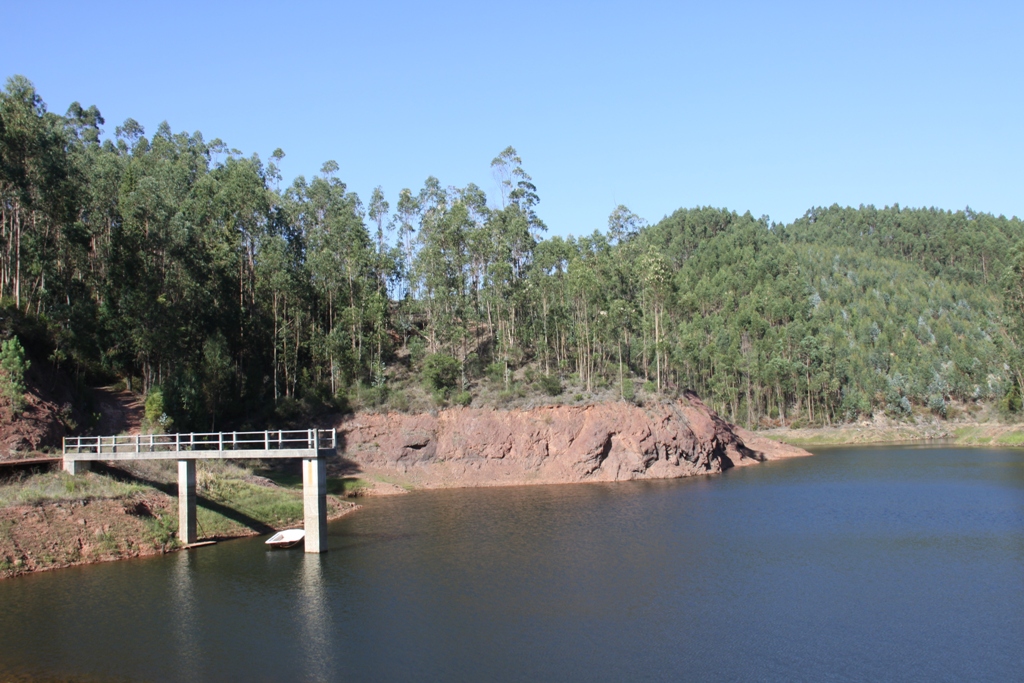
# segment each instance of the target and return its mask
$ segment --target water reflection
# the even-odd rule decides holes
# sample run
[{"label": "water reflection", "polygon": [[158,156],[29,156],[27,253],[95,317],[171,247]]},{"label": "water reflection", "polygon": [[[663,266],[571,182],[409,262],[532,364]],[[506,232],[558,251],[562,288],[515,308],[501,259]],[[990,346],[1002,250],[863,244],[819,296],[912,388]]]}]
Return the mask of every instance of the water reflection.
[{"label": "water reflection", "polygon": [[302,637],[303,663],[306,680],[319,681],[337,680],[334,653],[331,644],[333,629],[327,594],[324,583],[324,564],[327,560],[326,555],[312,554],[305,554],[301,562],[301,569],[298,578],[298,615]]},{"label": "water reflection", "polygon": [[177,656],[175,660],[179,680],[188,681],[198,680],[200,671],[199,630],[199,619],[194,582],[194,551],[185,550],[174,554],[174,567],[170,575],[173,622],[173,635],[177,648]]},{"label": "water reflection", "polygon": [[166,557],[100,565],[0,582],[0,682],[22,674],[45,680],[238,680],[499,681],[698,680],[704,681],[1019,680],[1024,664],[1024,451],[863,448],[832,451],[810,458],[739,469],[718,477],[677,481],[420,492],[365,501],[363,509],[331,524],[332,552],[322,556],[267,551],[262,539],[242,540]]}]

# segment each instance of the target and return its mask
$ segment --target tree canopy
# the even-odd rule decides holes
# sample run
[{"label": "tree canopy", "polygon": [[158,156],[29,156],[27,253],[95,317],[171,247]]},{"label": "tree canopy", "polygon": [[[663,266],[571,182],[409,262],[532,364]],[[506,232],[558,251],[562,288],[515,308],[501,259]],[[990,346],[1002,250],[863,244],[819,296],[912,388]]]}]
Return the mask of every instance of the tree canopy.
[{"label": "tree canopy", "polygon": [[334,161],[282,188],[279,148],[265,161],[162,123],[151,136],[131,118],[104,139],[100,111],[74,103],[63,116],[51,113],[28,79],[15,76],[0,95],[0,295],[5,305],[44,321],[52,337],[49,360],[79,375],[139,377],[146,392],[159,387],[163,408],[179,427],[200,427],[258,412],[285,399],[339,400],[356,386],[383,387],[395,366],[423,374],[434,389],[460,389],[467,402],[479,381],[511,389],[525,369],[544,377],[544,391],[557,394],[563,381],[589,393],[614,387],[626,399],[641,381],[653,395],[693,388],[729,417],[748,424],[799,419],[816,423],[852,420],[880,409],[901,416],[920,406],[943,415],[950,401],[996,401],[1020,409],[1020,341],[1024,336],[1024,227],[1019,219],[974,212],[868,206],[815,208],[788,225],[712,207],[681,209],[650,226],[623,205],[613,209],[605,230],[578,237],[548,236],[537,212],[541,197],[516,150],[508,146],[490,164],[498,188],[493,202],[476,184],[453,188],[430,176],[419,190],[405,188],[390,197],[378,186],[366,204],[347,188]]}]

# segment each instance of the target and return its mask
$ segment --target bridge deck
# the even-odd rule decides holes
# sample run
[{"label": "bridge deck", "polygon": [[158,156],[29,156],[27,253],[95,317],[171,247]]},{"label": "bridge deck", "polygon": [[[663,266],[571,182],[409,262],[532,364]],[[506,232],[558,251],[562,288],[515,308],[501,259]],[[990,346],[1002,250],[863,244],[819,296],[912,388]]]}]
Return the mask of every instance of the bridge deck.
[{"label": "bridge deck", "polygon": [[76,437],[65,437],[63,443],[63,460],[84,461],[110,461],[166,459],[184,460],[197,459],[233,459],[320,458],[333,454],[337,446],[336,430],[278,430],[258,432],[193,433]]}]

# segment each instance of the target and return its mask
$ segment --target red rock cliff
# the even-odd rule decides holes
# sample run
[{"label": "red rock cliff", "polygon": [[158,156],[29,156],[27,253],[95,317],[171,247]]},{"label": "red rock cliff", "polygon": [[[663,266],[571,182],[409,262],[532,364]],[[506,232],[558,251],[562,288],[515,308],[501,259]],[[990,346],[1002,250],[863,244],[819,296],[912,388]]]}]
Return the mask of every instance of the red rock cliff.
[{"label": "red rock cliff", "polygon": [[690,393],[680,399],[643,407],[618,402],[587,406],[556,406],[511,411],[459,408],[441,411],[437,415],[359,414],[338,424],[343,463],[354,469],[380,474],[396,474],[415,485],[427,487],[469,486],[672,478],[719,472],[728,467],[810,453],[745,432],[740,437],[738,430],[705,406],[696,395]]}]

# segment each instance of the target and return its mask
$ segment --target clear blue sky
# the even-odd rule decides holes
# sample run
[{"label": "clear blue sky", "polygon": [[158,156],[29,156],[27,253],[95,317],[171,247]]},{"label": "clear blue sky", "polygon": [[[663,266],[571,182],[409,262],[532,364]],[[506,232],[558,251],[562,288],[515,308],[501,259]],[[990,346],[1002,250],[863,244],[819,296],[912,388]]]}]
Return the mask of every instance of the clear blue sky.
[{"label": "clear blue sky", "polygon": [[539,213],[556,235],[605,229],[609,212],[621,202],[651,222],[681,206],[715,205],[789,222],[814,205],[874,203],[963,208],[1024,217],[1024,11],[1022,3],[708,3],[482,3],[301,3],[64,3],[0,0],[4,29],[0,52],[0,75],[23,74],[34,82],[51,110],[63,113],[73,100],[100,107],[108,136],[127,116],[135,118],[151,133],[162,120],[264,158],[283,147],[285,176],[314,175],[328,158],[340,163],[340,177],[366,201],[372,188],[382,184],[393,207],[400,188],[419,189],[428,174],[451,186],[475,182],[496,198],[488,162],[508,144],[516,147],[540,191]]}]

